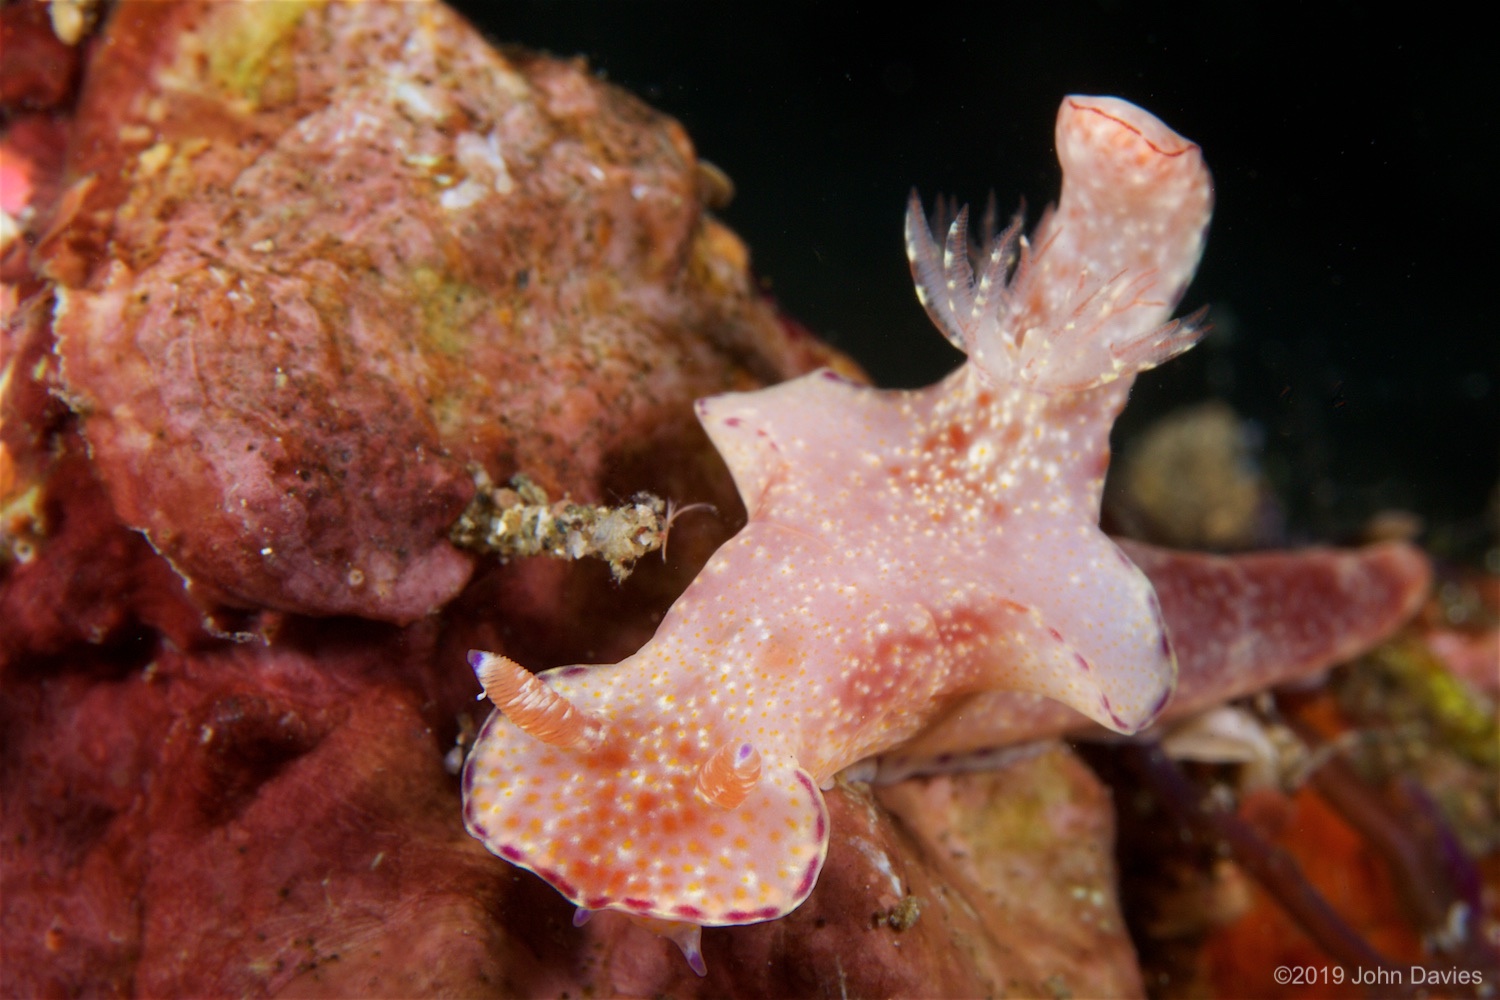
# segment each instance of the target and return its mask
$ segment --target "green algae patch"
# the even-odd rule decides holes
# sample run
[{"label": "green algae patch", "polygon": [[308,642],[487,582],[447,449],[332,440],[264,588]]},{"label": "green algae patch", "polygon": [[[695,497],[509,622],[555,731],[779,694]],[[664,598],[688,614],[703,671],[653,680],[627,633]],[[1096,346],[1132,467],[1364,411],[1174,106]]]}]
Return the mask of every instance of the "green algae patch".
[{"label": "green algae patch", "polygon": [[473,336],[473,332],[480,317],[493,308],[493,296],[474,285],[458,280],[438,269],[430,267],[420,267],[411,272],[411,281],[419,301],[422,316],[421,333],[423,349],[452,358],[462,355]]},{"label": "green algae patch", "polygon": [[209,78],[216,88],[233,98],[244,100],[254,109],[290,96],[292,60],[289,41],[309,9],[323,4],[324,0],[278,0],[270,3],[231,4],[216,8],[204,25],[201,38],[207,58]]}]

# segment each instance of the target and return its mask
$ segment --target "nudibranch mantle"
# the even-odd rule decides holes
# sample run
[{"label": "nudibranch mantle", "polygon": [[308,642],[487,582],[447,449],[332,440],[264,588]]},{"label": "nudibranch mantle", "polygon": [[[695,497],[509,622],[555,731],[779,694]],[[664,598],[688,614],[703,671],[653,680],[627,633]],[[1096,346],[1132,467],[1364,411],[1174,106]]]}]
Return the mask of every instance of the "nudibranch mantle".
[{"label": "nudibranch mantle", "polygon": [[797,907],[812,889],[827,850],[828,816],[821,792],[842,768],[899,745],[965,696],[1000,688],[1056,698],[1115,731],[1133,733],[1154,719],[1173,691],[1176,666],[1151,584],[1097,525],[1110,430],[1135,374],[1191,346],[1199,333],[1192,324],[1167,322],[1197,264],[1211,210],[1212,184],[1198,149],[1149,114],[1117,98],[1074,96],[1063,101],[1055,134],[1064,179],[1060,199],[1027,241],[1016,224],[973,263],[962,212],[938,250],[914,196],[907,220],[908,251],[921,300],[940,329],[969,355],[969,361],[937,385],[917,391],[881,391],[853,384],[826,370],[765,390],[700,400],[697,415],[728,464],[749,514],[747,526],[717,552],[639,652],[616,665],[564,667],[532,677],[507,658],[477,652],[471,659],[496,706],[463,770],[466,825],[494,854],[537,873],[584,910],[615,909],[667,928],[698,968],[696,928],[774,919]]}]

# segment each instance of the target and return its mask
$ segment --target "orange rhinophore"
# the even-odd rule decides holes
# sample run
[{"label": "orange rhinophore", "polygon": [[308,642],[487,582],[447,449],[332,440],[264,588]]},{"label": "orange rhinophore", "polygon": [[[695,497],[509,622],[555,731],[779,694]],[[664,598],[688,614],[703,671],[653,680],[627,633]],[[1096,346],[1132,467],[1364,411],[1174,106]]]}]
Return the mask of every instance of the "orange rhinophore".
[{"label": "orange rhinophore", "polygon": [[603,727],[514,661],[502,655],[474,650],[469,653],[469,659],[484,690],[484,695],[523,732],[542,743],[562,749],[578,749],[597,743]]},{"label": "orange rhinophore", "polygon": [[748,743],[728,743],[715,752],[700,768],[696,790],[697,794],[710,804],[725,809],[734,809],[742,802],[759,780],[761,773],[761,756],[754,746]]}]

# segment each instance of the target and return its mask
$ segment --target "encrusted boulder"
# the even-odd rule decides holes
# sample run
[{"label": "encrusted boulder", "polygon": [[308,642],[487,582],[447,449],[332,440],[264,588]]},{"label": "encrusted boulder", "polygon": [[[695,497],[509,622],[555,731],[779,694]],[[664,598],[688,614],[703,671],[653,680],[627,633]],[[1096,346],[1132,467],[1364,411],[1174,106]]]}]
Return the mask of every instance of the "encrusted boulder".
[{"label": "encrusted boulder", "polygon": [[114,505],[211,602],[408,622],[444,605],[466,584],[473,560],[449,544],[446,531],[473,493],[469,462],[502,482],[520,468],[549,490],[597,500],[612,462],[687,432],[691,398],[794,374],[828,358],[812,341],[794,336],[751,287],[743,245],[704,211],[704,176],[682,127],[572,62],[492,49],[459,16],[436,4],[122,4],[88,64],[67,170],[73,184],[37,253],[45,273],[56,279],[62,383]]}]

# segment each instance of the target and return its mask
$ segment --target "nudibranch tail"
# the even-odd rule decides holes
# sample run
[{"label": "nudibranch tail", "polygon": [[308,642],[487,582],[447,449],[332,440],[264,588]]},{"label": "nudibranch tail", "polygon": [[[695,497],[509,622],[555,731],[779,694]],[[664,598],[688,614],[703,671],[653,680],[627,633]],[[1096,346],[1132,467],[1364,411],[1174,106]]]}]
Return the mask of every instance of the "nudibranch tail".
[{"label": "nudibranch tail", "polygon": [[1155,366],[1192,346],[1206,329],[1198,318],[1167,323],[1198,262],[1212,206],[1212,182],[1198,148],[1142,109],[1116,98],[1073,96],[1062,102],[1055,136],[1065,179],[1057,207],[1044,215],[1031,242],[1018,241],[1016,224],[983,249],[988,258],[977,284],[969,257],[966,213],[961,212],[950,228],[940,255],[914,192],[905,219],[907,250],[919,298],[939,329],[997,385],[1019,380],[1045,392],[1080,392]]},{"label": "nudibranch tail", "polygon": [[542,743],[559,748],[582,748],[597,743],[602,733],[602,725],[508,657],[472,649],[468,658],[486,694],[492,703],[522,731]]},{"label": "nudibranch tail", "polygon": [[709,803],[723,809],[733,809],[741,803],[760,779],[762,763],[760,753],[749,743],[730,743],[724,745],[707,760],[699,770],[696,793]]}]

